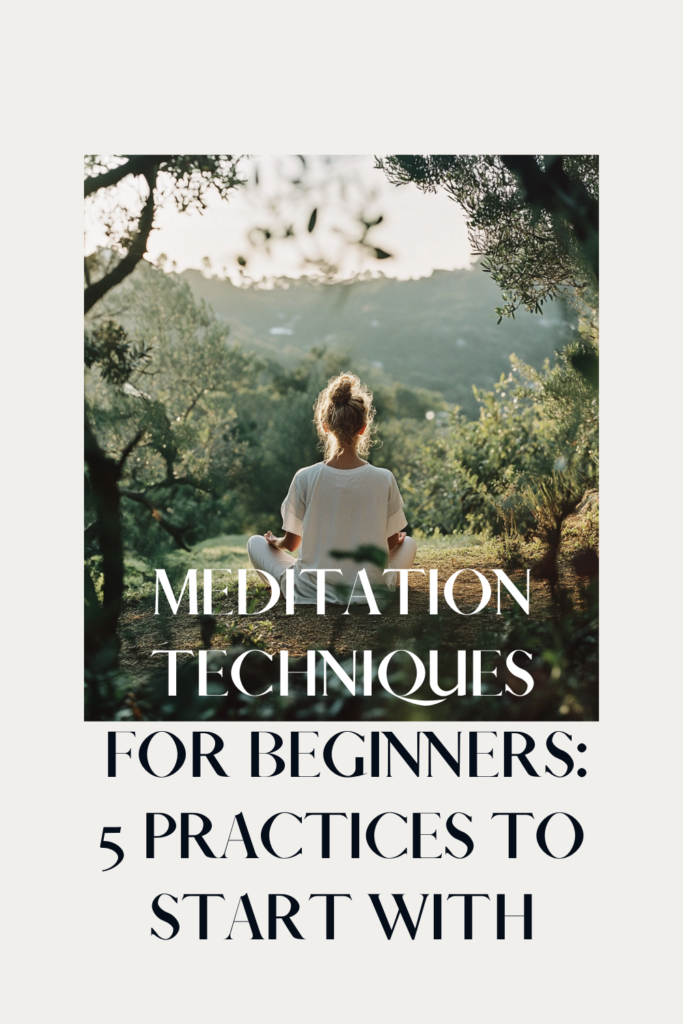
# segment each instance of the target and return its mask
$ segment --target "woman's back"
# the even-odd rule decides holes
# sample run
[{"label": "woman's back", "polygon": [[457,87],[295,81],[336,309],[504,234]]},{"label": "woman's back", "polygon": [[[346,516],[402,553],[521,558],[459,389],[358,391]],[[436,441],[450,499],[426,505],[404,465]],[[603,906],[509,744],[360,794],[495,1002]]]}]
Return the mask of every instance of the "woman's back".
[{"label": "woman's back", "polygon": [[[366,463],[354,469],[335,469],[322,462],[301,470],[295,475],[282,508],[284,530],[302,537],[300,555],[295,568],[295,602],[300,603],[316,603],[317,575],[300,571],[312,569],[340,569],[341,573],[330,574],[326,579],[327,600],[335,601],[334,584],[352,587],[359,569],[366,568],[371,584],[383,583],[382,570],[370,563],[360,563],[350,559],[336,559],[330,555],[331,550],[352,551],[363,545],[375,545],[388,553],[387,539],[406,526],[400,493],[392,472]],[[364,600],[361,588],[353,600]]]},{"label": "woman's back", "polygon": [[[349,589],[353,602],[365,602],[366,596],[361,586],[355,587],[358,571],[365,569],[371,585],[386,584],[391,590],[396,584],[397,570],[410,569],[415,558],[416,544],[402,532],[407,524],[397,483],[391,471],[372,466],[362,459],[371,446],[370,429],[374,415],[371,393],[355,374],[345,373],[331,379],[319,395],[314,407],[314,421],[327,461],[304,468],[295,475],[282,507],[284,537],[275,537],[271,532],[249,538],[248,550],[251,563],[266,581],[266,574],[281,582],[287,592],[289,569],[294,571],[294,604],[317,603],[318,575],[314,570],[333,570],[325,580],[326,601],[332,603],[350,599],[335,589],[335,584]],[[376,564],[359,562],[351,558],[334,558],[331,551],[352,553],[361,547],[371,545],[389,554],[387,576]],[[299,548],[301,556],[296,561],[290,553]]]}]

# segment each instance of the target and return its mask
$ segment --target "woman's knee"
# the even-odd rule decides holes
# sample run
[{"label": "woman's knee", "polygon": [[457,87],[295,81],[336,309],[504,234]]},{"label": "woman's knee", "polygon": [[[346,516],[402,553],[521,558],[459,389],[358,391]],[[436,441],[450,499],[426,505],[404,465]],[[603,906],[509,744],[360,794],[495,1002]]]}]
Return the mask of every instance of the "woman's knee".
[{"label": "woman's knee", "polygon": [[410,536],[406,536],[401,546],[403,559],[412,565],[416,557],[417,547],[416,541]]},{"label": "woman's knee", "polygon": [[412,556],[413,560],[417,551],[417,546],[416,542],[412,536],[406,536],[403,542],[403,548]]},{"label": "woman's knee", "polygon": [[268,543],[262,535],[253,535],[248,539],[247,546],[247,553],[253,565],[255,558],[260,562],[263,559],[258,557],[261,556],[266,553],[269,546]]},{"label": "woman's knee", "polygon": [[412,537],[406,536],[403,541],[399,546],[392,554],[390,563],[390,567],[405,569],[410,568],[414,562],[417,550],[417,545]]}]

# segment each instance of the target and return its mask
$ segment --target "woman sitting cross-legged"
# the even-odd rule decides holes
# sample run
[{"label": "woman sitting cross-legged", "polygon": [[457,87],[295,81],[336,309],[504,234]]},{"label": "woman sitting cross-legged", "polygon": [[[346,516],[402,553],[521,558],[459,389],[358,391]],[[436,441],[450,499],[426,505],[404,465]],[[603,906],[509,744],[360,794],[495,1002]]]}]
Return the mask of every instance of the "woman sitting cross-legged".
[{"label": "woman sitting cross-legged", "polygon": [[[370,584],[395,588],[396,571],[384,573],[374,564],[332,557],[331,551],[351,552],[364,545],[372,545],[388,553],[388,570],[408,569],[413,565],[417,549],[415,541],[402,532],[407,523],[403,510],[403,502],[394,476],[389,470],[376,467],[361,458],[370,448],[369,430],[374,414],[371,393],[354,374],[346,373],[332,379],[318,397],[314,408],[317,431],[325,447],[325,460],[296,472],[282,507],[284,537],[276,538],[270,531],[263,536],[252,536],[248,543],[248,554],[254,568],[268,573],[282,583],[285,570],[294,568],[294,604],[317,604],[317,573],[304,571],[319,569],[342,570],[325,576],[326,602],[341,603],[342,599],[334,587],[341,584],[357,603],[366,601],[362,586],[354,587],[359,569],[366,569]],[[300,548],[298,560],[289,554]]]}]

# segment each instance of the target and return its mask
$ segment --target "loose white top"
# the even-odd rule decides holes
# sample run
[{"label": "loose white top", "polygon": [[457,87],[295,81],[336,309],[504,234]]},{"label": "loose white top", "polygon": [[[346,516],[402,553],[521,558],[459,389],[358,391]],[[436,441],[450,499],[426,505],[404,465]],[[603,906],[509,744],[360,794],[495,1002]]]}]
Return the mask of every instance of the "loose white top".
[{"label": "loose white top", "polygon": [[[371,564],[332,558],[330,550],[352,551],[362,545],[372,544],[388,552],[387,539],[408,525],[403,510],[403,502],[396,481],[391,471],[368,464],[349,470],[334,469],[323,462],[302,469],[296,473],[281,508],[284,530],[302,537],[300,556],[294,567],[294,601],[299,604],[317,603],[317,573],[300,573],[307,569],[341,569],[343,574],[333,573],[326,575],[326,600],[332,604],[341,600],[334,588],[335,583],[353,588],[359,569],[366,568],[371,585],[383,584],[382,570]],[[365,602],[365,597],[360,582],[353,593],[353,601]]]}]

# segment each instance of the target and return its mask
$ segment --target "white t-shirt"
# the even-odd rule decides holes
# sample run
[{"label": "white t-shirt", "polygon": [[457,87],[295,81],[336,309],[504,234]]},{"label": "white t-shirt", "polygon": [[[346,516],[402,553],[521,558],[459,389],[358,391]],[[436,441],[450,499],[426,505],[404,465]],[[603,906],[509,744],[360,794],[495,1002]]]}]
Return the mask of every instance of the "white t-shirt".
[{"label": "white t-shirt", "polygon": [[[342,575],[333,572],[326,577],[326,600],[332,604],[341,600],[334,588],[335,584],[353,588],[359,569],[365,568],[372,586],[385,582],[381,569],[369,563],[335,559],[328,553],[332,550],[352,551],[362,545],[371,544],[388,552],[387,539],[408,525],[403,510],[403,503],[395,478],[389,470],[368,464],[349,470],[335,469],[322,462],[297,471],[281,509],[284,530],[302,537],[300,556],[294,567],[294,601],[299,604],[317,603],[317,573],[300,573],[307,569],[342,569]],[[365,597],[360,582],[353,593],[353,602],[365,602]]]}]

